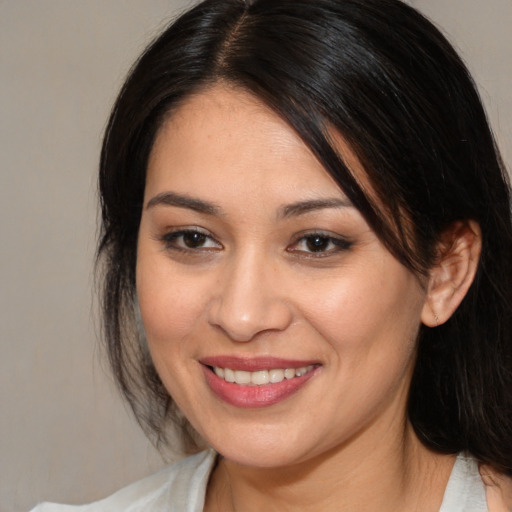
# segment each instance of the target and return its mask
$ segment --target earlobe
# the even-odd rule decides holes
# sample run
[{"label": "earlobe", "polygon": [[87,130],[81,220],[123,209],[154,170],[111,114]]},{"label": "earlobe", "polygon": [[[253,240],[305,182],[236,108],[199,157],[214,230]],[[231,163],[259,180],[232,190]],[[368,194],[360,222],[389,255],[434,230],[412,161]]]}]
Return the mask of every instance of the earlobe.
[{"label": "earlobe", "polygon": [[428,282],[428,292],[422,313],[422,322],[429,327],[435,327],[447,321],[455,311],[465,296],[474,279],[478,265],[481,249],[481,228],[474,220],[456,221],[442,233],[437,248],[438,256],[437,261],[430,272]]}]

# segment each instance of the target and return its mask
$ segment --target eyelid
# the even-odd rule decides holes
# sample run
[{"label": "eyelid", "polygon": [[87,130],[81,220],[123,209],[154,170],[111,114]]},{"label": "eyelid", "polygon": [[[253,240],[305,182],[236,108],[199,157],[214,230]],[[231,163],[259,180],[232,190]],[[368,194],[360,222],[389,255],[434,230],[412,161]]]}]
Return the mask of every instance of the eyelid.
[{"label": "eyelid", "polygon": [[[165,233],[156,237],[157,240],[164,244],[166,250],[173,250],[193,253],[196,252],[205,252],[216,251],[223,248],[222,244],[207,230],[198,226],[184,226],[167,230]],[[176,243],[177,239],[188,234],[201,234],[216,245],[216,247],[196,247],[198,248],[181,246]]]},{"label": "eyelid", "polygon": [[[306,258],[319,258],[333,256],[350,249],[354,242],[342,235],[328,231],[318,230],[308,230],[297,233],[293,238],[292,242],[286,247],[286,252],[294,254]],[[186,253],[195,254],[218,251],[224,248],[222,244],[213,236],[211,232],[198,226],[181,226],[165,230],[163,234],[153,237],[159,242],[163,244],[165,250],[169,250]],[[307,250],[296,247],[302,242],[306,243],[308,238],[312,238],[317,237],[325,239],[328,243],[326,249],[312,250]],[[200,245],[196,247],[189,247],[184,243],[179,244],[179,239],[188,234],[199,234],[205,237],[207,245]]]},{"label": "eyelid", "polygon": [[[319,258],[334,255],[349,249],[353,246],[353,242],[345,236],[322,230],[311,230],[299,233],[295,236],[293,241],[287,248],[287,252],[296,253],[309,258]],[[316,236],[325,238],[335,245],[335,249],[331,249],[324,251],[306,251],[292,248],[297,245],[302,241],[304,241],[308,238]]]}]

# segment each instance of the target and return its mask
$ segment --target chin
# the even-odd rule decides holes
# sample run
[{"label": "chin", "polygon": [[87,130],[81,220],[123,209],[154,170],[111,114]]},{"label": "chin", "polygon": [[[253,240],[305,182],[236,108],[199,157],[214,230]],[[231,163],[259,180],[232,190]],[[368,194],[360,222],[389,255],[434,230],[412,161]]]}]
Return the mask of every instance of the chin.
[{"label": "chin", "polygon": [[223,452],[219,452],[224,458],[232,463],[242,466],[254,468],[276,468],[290,466],[297,462],[297,454],[288,450],[287,453],[276,452],[275,450],[267,449],[268,450],[258,449],[245,449],[245,451],[229,449],[229,448]]},{"label": "chin", "polygon": [[211,440],[210,445],[227,460],[238,465],[256,468],[276,468],[292,465],[306,458],[299,447],[304,447],[306,443],[296,440],[302,436],[285,433],[281,430],[273,433],[266,431],[260,427],[251,430],[250,435],[232,432],[225,438]]}]

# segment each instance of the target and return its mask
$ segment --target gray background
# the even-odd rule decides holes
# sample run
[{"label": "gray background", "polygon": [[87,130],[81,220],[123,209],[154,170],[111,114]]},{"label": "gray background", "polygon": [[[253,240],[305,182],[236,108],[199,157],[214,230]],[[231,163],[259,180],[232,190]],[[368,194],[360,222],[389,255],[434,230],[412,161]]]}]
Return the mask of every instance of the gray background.
[{"label": "gray background", "polygon": [[[193,1],[147,0],[0,0],[0,214],[2,219],[0,238],[0,337],[2,349],[0,363],[0,512],[27,510],[40,500],[79,503],[97,499],[161,466],[164,462],[150,447],[117,396],[101,356],[94,313],[92,264],[96,230],[96,170],[102,130],[117,90],[131,63],[147,43],[175,14]],[[409,0],[440,25],[465,58],[476,79],[507,162],[512,161],[512,0]]]}]

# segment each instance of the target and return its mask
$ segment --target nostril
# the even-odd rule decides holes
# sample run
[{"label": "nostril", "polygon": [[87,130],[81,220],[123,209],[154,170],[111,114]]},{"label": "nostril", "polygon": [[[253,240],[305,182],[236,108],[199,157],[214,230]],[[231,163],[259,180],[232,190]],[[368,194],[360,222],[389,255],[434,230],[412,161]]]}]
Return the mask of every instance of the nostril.
[{"label": "nostril", "polygon": [[251,341],[265,333],[283,331],[291,324],[293,317],[291,309],[287,302],[271,294],[259,291],[254,293],[251,297],[233,297],[227,296],[221,298],[210,307],[208,314],[208,321],[210,325],[220,330],[234,342],[243,343]]}]

